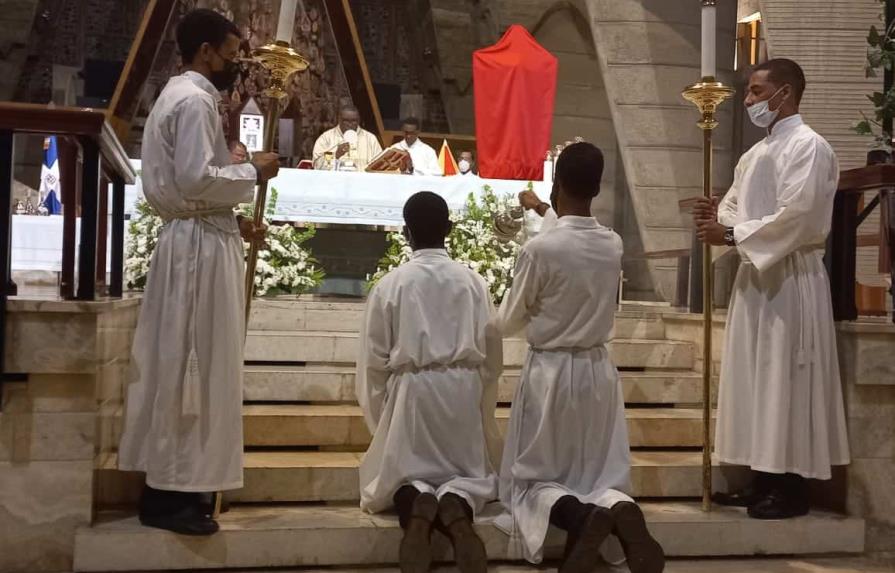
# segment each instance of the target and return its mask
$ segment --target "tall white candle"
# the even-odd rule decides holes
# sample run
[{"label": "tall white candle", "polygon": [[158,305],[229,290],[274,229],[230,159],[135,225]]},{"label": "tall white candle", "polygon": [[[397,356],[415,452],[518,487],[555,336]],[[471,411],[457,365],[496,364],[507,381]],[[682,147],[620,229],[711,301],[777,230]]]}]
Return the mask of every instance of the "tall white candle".
[{"label": "tall white candle", "polygon": [[702,5],[702,32],[701,55],[701,67],[702,77],[715,77],[716,73],[716,11],[715,0],[703,0]]},{"label": "tall white candle", "polygon": [[278,24],[276,38],[277,41],[282,41],[291,44],[293,35],[297,0],[281,0]]}]

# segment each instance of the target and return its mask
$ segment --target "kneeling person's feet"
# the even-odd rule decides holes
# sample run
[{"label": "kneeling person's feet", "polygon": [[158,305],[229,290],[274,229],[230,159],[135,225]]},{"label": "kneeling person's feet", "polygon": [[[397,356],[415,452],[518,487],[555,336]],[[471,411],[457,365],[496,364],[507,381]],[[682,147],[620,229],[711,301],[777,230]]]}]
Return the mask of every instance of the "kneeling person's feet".
[{"label": "kneeling person's feet", "polygon": [[785,519],[807,515],[809,512],[809,504],[806,499],[802,496],[787,495],[780,491],[775,490],[766,495],[762,500],[753,505],[748,508],[748,514],[751,518],[765,520],[774,520]]},{"label": "kneeling person's feet", "polygon": [[569,532],[566,556],[559,569],[559,573],[590,573],[595,570],[600,562],[600,549],[603,543],[613,530],[613,518],[607,510],[597,507],[590,512],[579,530],[573,533]]},{"label": "kneeling person's feet", "polygon": [[402,573],[428,573],[432,561],[431,538],[432,525],[438,513],[438,501],[433,494],[422,493],[417,496],[412,505],[411,515],[399,548],[399,565]]},{"label": "kneeling person's feet", "polygon": [[630,502],[619,502],[612,507],[610,511],[614,519],[615,527],[613,531],[620,540],[631,573],[660,573],[664,570],[665,558],[663,549],[657,541],[653,538],[648,529],[642,512],[637,504]]},{"label": "kneeling person's feet", "polygon": [[439,503],[438,514],[440,520],[446,529],[453,545],[456,564],[461,573],[487,573],[487,555],[485,547],[481,539],[473,528],[471,517],[471,511],[465,500],[457,495],[448,493],[443,496]]},{"label": "kneeling person's feet", "polygon": [[197,503],[173,513],[151,513],[141,512],[140,521],[144,526],[162,529],[185,535],[200,536],[207,536],[216,533],[219,529],[218,523],[205,514]]}]

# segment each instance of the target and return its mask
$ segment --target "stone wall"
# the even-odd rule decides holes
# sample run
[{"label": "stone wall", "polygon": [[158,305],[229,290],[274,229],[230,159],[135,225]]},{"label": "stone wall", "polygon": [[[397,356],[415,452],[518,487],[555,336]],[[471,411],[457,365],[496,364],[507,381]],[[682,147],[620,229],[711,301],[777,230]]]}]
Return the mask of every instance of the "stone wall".
[{"label": "stone wall", "polygon": [[3,30],[3,36],[0,40],[0,101],[9,100],[13,98],[17,85],[17,81],[28,54],[28,45],[32,27],[39,4],[38,0],[0,0],[0,30]]},{"label": "stone wall", "polygon": [[895,325],[876,322],[839,323],[837,337],[852,460],[844,472],[844,484],[839,485],[846,493],[845,507],[849,514],[864,517],[867,523],[866,534],[866,550],[870,553],[882,553],[895,554],[895,440],[895,361],[891,352],[895,345]]},{"label": "stone wall", "polygon": [[117,448],[124,384],[140,299],[91,303],[12,300],[9,304],[6,345],[6,371],[27,374],[27,382],[3,383],[0,416],[0,571],[71,571],[76,528],[91,524],[94,505],[94,470],[106,465]]},{"label": "stone wall", "polygon": [[[697,5],[685,11],[680,3],[663,0],[587,0],[586,4],[606,87],[633,208],[638,224],[643,248],[647,251],[688,248],[691,242],[691,220],[678,209],[678,200],[701,194],[702,176],[702,132],[694,125],[698,118],[694,107],[681,98],[681,90],[699,79],[700,45],[700,13]],[[719,127],[715,133],[714,185],[717,192],[724,192],[731,182],[733,158],[730,149],[732,138],[733,104],[729,103],[722,108]],[[718,64],[720,78],[731,86],[734,52],[735,4],[718,3]],[[651,275],[660,299],[671,300],[674,294],[677,265],[674,259],[650,262]]]},{"label": "stone wall", "polygon": [[[876,78],[865,78],[867,44],[866,39],[871,25],[882,27],[881,16],[883,4],[876,0],[817,0],[810,2],[799,0],[760,0],[761,10],[770,57],[786,57],[796,61],[805,69],[808,85],[801,107],[805,121],[827,139],[837,152],[842,170],[864,166],[871,141],[869,137],[856,135],[851,128],[860,119],[862,111],[872,118],[872,105],[866,96],[882,89],[882,74]],[[879,247],[863,247],[858,249],[857,273],[859,282],[871,286],[885,286],[886,276],[878,272]],[[877,234],[880,229],[879,208],[859,228],[859,235]],[[868,193],[865,201],[873,197]]]}]

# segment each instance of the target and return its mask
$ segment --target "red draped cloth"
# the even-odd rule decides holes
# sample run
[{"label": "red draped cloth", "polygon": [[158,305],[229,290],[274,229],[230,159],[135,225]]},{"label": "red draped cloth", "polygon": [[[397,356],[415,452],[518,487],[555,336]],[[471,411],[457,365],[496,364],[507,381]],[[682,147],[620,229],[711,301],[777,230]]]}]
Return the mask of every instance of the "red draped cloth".
[{"label": "red draped cloth", "polygon": [[542,180],[546,152],[550,146],[558,66],[557,59],[537,43],[525,28],[519,25],[512,25],[497,44],[476,51],[473,56],[473,72],[479,175],[486,178],[524,180]]}]

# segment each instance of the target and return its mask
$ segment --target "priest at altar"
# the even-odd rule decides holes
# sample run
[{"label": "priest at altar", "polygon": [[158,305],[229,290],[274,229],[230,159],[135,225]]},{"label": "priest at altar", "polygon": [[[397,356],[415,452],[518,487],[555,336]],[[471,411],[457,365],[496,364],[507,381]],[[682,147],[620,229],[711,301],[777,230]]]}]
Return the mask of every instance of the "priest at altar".
[{"label": "priest at altar", "polygon": [[320,170],[332,170],[336,168],[337,162],[356,171],[363,171],[372,159],[376,157],[382,150],[381,144],[375,135],[365,130],[359,126],[359,111],[352,105],[345,105],[340,110],[340,120],[338,125],[320,135],[315,143],[313,151],[313,160],[314,168]]}]

